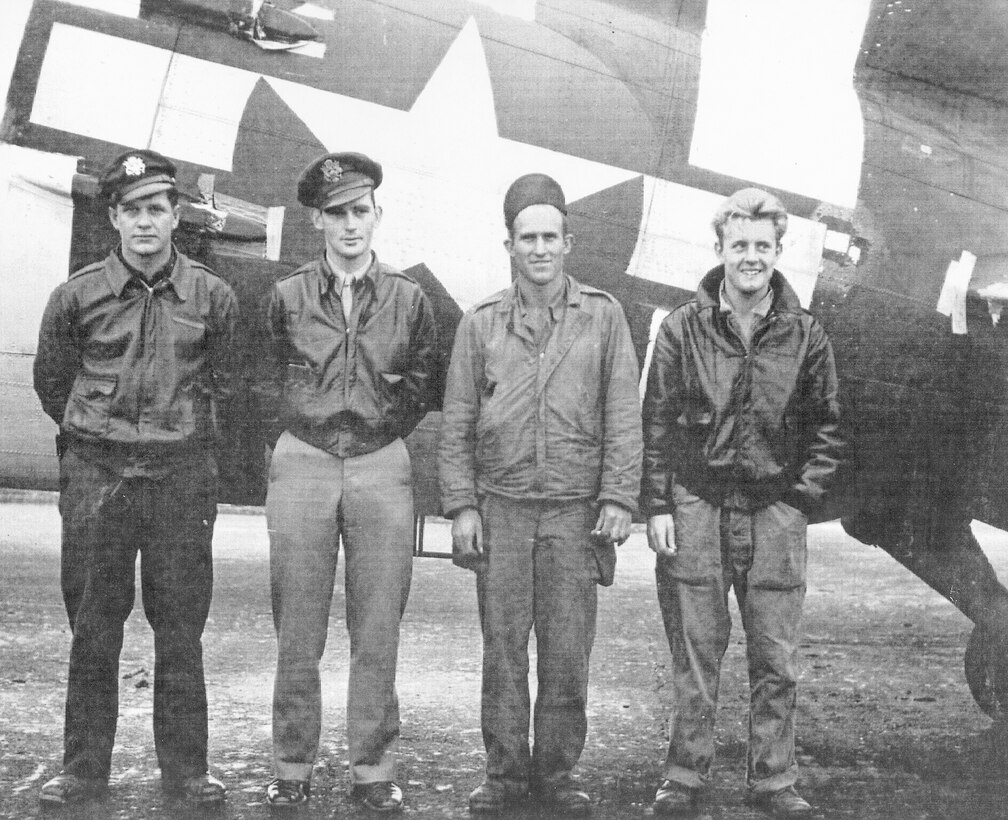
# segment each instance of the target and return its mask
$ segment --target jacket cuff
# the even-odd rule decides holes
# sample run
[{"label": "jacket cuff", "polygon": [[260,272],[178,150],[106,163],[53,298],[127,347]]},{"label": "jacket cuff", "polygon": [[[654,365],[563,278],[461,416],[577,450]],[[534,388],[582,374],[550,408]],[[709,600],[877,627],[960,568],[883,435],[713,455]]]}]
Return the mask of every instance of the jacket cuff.
[{"label": "jacket cuff", "polygon": [[644,511],[645,517],[649,518],[657,515],[672,514],[674,510],[673,504],[669,501],[665,499],[652,499],[642,504]]},{"label": "jacket cuff", "polygon": [[480,509],[475,496],[469,499],[455,499],[451,501],[444,501],[442,504],[442,517],[452,519],[465,509]]},{"label": "jacket cuff", "polygon": [[628,510],[632,515],[636,515],[638,511],[638,506],[635,499],[630,499],[624,496],[605,493],[598,495],[597,503],[600,505],[606,503],[614,503]]}]

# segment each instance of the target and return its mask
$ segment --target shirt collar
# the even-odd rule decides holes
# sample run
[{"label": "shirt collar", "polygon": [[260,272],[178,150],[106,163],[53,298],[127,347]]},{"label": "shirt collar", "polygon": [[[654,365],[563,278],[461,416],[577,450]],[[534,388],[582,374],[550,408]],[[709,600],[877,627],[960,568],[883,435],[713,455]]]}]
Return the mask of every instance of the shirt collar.
[{"label": "shirt collar", "polygon": [[[338,293],[343,286],[344,273],[333,268],[329,263],[325,251],[323,251],[320,267],[321,276],[320,287],[320,292],[324,292],[330,289],[334,290]],[[378,265],[377,255],[371,250],[371,258],[368,265],[353,273],[354,282],[359,282],[368,277],[374,282]]]},{"label": "shirt collar", "polygon": [[[772,287],[768,287],[767,291],[763,298],[752,307],[750,312],[760,317],[764,318],[769,314],[773,301],[773,291]],[[723,313],[735,314],[736,312],[727,297],[725,283],[725,279],[722,279],[719,290],[719,310]]]},{"label": "shirt collar", "polygon": [[[555,321],[558,317],[567,300],[570,283],[568,278],[565,277],[564,285],[557,292],[547,306],[551,319]],[[528,314],[528,307],[525,302],[521,289],[516,280],[515,287],[515,302],[518,310],[521,316],[524,317]]]}]

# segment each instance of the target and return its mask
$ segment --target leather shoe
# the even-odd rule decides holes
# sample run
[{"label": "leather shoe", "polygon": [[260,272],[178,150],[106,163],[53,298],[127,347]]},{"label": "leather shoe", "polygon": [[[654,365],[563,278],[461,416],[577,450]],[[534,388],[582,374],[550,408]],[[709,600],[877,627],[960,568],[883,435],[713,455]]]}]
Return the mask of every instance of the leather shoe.
[{"label": "leather shoe", "polygon": [[693,816],[697,813],[699,798],[699,790],[690,788],[666,778],[656,792],[653,804],[653,810],[656,815],[686,817]]},{"label": "leather shoe", "polygon": [[790,786],[775,792],[748,792],[745,799],[746,804],[760,808],[777,818],[806,818],[813,815],[813,807],[799,795],[794,787]]},{"label": "leather shoe", "polygon": [[475,788],[469,795],[469,811],[473,814],[495,814],[499,813],[509,806],[522,801],[527,798],[527,791],[514,784],[488,779]]},{"label": "leather shoe", "polygon": [[534,788],[534,795],[542,803],[558,813],[569,816],[582,816],[591,812],[591,799],[588,793],[582,789],[576,780],[569,775],[556,780],[540,782]]},{"label": "leather shoe", "polygon": [[92,778],[84,778],[68,773],[60,773],[45,783],[40,790],[39,799],[42,807],[56,807],[71,804],[76,804],[99,795],[105,791],[107,785],[105,781]]},{"label": "leather shoe", "polygon": [[393,781],[380,781],[368,783],[356,784],[353,788],[351,793],[352,797],[362,803],[364,807],[376,812],[386,813],[399,811],[402,807],[403,795],[401,788]]},{"label": "leather shoe", "polygon": [[221,804],[225,800],[226,789],[223,783],[211,775],[204,773],[177,780],[172,778],[162,778],[162,788],[167,794],[190,803],[201,805]]},{"label": "leather shoe", "polygon": [[266,802],[272,808],[297,808],[307,803],[310,795],[310,783],[306,781],[276,778],[268,786],[266,790]]}]

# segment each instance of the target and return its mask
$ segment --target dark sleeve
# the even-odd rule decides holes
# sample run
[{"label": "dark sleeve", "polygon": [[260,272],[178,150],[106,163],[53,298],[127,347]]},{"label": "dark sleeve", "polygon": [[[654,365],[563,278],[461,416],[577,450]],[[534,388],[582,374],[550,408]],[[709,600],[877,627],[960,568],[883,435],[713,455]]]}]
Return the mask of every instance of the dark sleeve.
[{"label": "dark sleeve", "polygon": [[207,341],[208,361],[208,382],[214,410],[216,436],[226,439],[230,434],[234,421],[234,401],[238,388],[236,333],[238,318],[237,300],[229,285],[216,289],[212,294],[213,304],[211,330]]},{"label": "dark sleeve", "polygon": [[805,511],[819,505],[830,486],[843,456],[844,445],[839,432],[840,412],[838,397],[839,389],[833,350],[824,329],[814,319],[810,329],[810,340],[802,379],[803,405],[804,409],[802,422],[808,441],[804,460],[789,499]]},{"label": "dark sleeve", "polygon": [[465,314],[457,329],[446,380],[438,454],[438,468],[443,512],[446,517],[452,517],[463,509],[477,506],[475,457],[476,423],[480,413],[484,364],[476,319],[473,314]]},{"label": "dark sleeve", "polygon": [[626,319],[618,303],[613,303],[606,342],[603,459],[598,501],[617,503],[635,513],[637,509],[640,486],[642,456],[641,415],[639,388],[639,369]]},{"label": "dark sleeve", "polygon": [[436,366],[436,328],[432,309],[426,295],[417,287],[416,297],[411,309],[410,345],[407,360],[402,372],[404,388],[397,418],[399,436],[404,438],[412,432],[432,406]]},{"label": "dark sleeve", "polygon": [[68,297],[64,288],[58,287],[50,296],[41,321],[37,351],[33,366],[33,376],[34,388],[46,413],[58,424],[62,423],[66,406],[82,360],[75,333],[73,312],[67,303]]},{"label": "dark sleeve", "polygon": [[286,311],[278,286],[274,285],[258,318],[263,345],[261,358],[255,369],[255,377],[252,391],[258,403],[261,421],[268,445],[272,447],[282,432],[280,419],[287,360]]},{"label": "dark sleeve", "polygon": [[682,383],[680,345],[674,331],[674,314],[661,323],[654,347],[648,374],[642,412],[643,422],[644,458],[641,503],[646,516],[672,513],[672,491],[676,470],[676,421],[682,411]]}]

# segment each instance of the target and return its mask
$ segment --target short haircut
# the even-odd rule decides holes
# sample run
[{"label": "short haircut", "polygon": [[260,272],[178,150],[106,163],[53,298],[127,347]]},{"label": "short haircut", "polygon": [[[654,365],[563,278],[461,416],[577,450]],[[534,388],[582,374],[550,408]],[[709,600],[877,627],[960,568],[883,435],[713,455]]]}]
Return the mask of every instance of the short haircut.
[{"label": "short haircut", "polygon": [[724,200],[715,213],[711,224],[717,236],[718,244],[723,242],[725,224],[731,219],[772,220],[778,243],[786,232],[788,217],[786,209],[777,197],[761,189],[755,188],[746,188],[736,192]]}]

